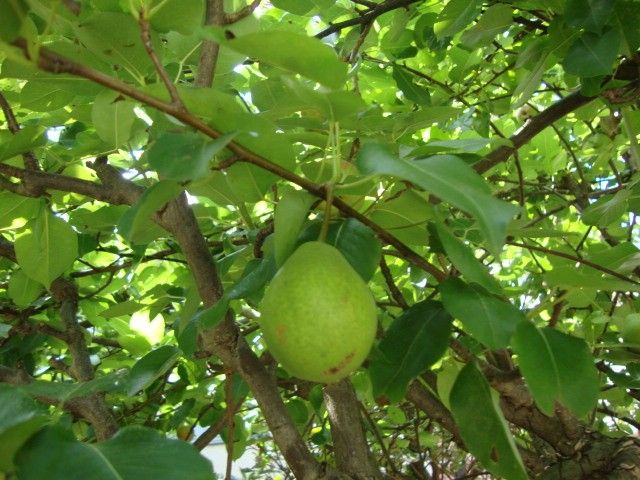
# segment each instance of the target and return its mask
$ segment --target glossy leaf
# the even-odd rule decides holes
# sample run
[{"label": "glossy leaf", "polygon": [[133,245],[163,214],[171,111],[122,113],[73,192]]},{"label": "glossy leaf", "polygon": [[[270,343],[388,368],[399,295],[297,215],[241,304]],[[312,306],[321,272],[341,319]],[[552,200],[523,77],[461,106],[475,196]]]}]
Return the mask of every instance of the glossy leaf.
[{"label": "glossy leaf", "polygon": [[335,246],[343,255],[365,282],[370,280],[378,266],[381,256],[381,244],[373,231],[368,227],[357,220],[352,218],[348,218],[330,230],[327,238],[327,242]]},{"label": "glossy leaf", "polygon": [[449,400],[452,413],[459,427],[461,435],[469,451],[479,460],[482,465],[494,475],[512,480],[527,480],[528,477],[507,423],[503,416],[495,394],[491,390],[487,381],[472,361],[466,365],[460,372],[451,391]]},{"label": "glossy leaf", "polygon": [[481,287],[467,284],[456,278],[450,278],[438,286],[445,307],[450,314],[461,321],[468,332],[476,339],[490,348],[495,349],[506,348],[518,324],[524,320],[524,315],[513,305],[489,293]]},{"label": "glossy leaf", "polygon": [[470,247],[456,237],[450,230],[440,223],[436,223],[438,237],[449,259],[453,264],[464,276],[470,282],[475,283],[480,285],[488,291],[495,294],[501,294],[502,290],[499,284],[486,268],[474,255]]},{"label": "glossy leaf", "polygon": [[78,245],[77,234],[65,221],[45,210],[34,220],[30,222],[30,229],[15,240],[15,249],[17,260],[23,271],[28,277],[42,284],[48,288],[53,280],[64,273],[67,269],[71,267],[78,254]]},{"label": "glossy leaf", "polygon": [[281,266],[294,249],[298,236],[307,217],[308,211],[315,198],[303,191],[293,190],[284,194],[278,203],[274,216],[274,251],[277,267]]},{"label": "glossy leaf", "polygon": [[369,370],[375,396],[396,402],[402,399],[410,381],[426,370],[441,358],[447,349],[451,330],[451,317],[439,302],[427,301],[415,304],[394,321],[385,334],[381,342],[370,356]]},{"label": "glossy leaf", "polygon": [[58,425],[44,429],[24,446],[17,456],[17,463],[21,479],[32,480],[46,478],[50,480],[61,480],[69,478],[69,471],[88,480],[138,480],[143,479],[166,480],[213,480],[214,476],[211,464],[192,446],[180,440],[168,439],[157,432],[148,428],[133,426],[124,427],[110,440],[92,445],[78,442],[71,433]]},{"label": "glossy leaf", "polygon": [[419,161],[412,162],[398,159],[386,145],[370,143],[363,146],[358,153],[357,164],[363,174],[376,174],[393,175],[415,183],[426,190],[457,207],[470,213],[476,217],[491,250],[496,254],[501,250],[506,233],[507,224],[516,212],[515,207],[491,196],[488,186],[470,167],[455,156],[438,156]]},{"label": "glossy leaf", "polygon": [[131,370],[128,383],[127,394],[133,395],[146,388],[151,385],[154,381],[169,370],[180,356],[182,352],[176,347],[165,345],[150,352],[135,363]]},{"label": "glossy leaf", "polygon": [[540,329],[529,322],[522,322],[518,327],[512,342],[513,349],[518,356],[518,364],[539,408],[547,415],[553,416],[556,401],[568,408],[577,416],[583,417],[595,408],[599,393],[599,379],[589,347],[583,340],[548,327]]}]

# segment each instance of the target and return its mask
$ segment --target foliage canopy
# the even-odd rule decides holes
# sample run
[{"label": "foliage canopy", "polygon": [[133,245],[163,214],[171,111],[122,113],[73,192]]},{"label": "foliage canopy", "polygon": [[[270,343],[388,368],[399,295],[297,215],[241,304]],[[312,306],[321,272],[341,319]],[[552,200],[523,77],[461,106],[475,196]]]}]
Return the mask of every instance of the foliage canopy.
[{"label": "foliage canopy", "polygon": [[[231,460],[252,448],[258,462],[248,478],[354,479],[387,478],[623,479],[640,477],[638,400],[640,396],[640,263],[636,216],[640,208],[640,111],[640,4],[633,0],[432,0],[0,0],[0,427],[0,477],[29,480],[78,478],[103,479],[209,479],[229,473],[230,464],[211,466],[198,452],[221,434]],[[347,380],[326,386],[296,379],[276,363],[263,342],[258,309],[266,285],[299,244],[321,237],[336,247],[369,286],[378,304],[378,336],[365,364]]]}]

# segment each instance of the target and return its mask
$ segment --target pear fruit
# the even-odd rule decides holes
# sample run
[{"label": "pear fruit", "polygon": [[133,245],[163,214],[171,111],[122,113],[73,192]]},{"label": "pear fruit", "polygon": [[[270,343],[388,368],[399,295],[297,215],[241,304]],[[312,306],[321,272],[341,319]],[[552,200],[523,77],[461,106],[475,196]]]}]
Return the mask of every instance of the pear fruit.
[{"label": "pear fruit", "polygon": [[361,365],[368,354],[374,340],[377,327],[377,309],[372,295],[366,284],[336,248],[325,243],[314,241],[302,244],[284,263],[265,292],[260,308],[261,314],[260,322],[264,339],[271,353],[289,373],[299,378],[315,382],[332,383],[344,378]]}]

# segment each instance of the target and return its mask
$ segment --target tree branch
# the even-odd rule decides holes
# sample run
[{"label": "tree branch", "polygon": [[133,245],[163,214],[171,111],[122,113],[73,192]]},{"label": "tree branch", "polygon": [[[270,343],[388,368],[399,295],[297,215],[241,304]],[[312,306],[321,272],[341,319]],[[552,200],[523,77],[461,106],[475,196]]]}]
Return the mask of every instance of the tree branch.
[{"label": "tree branch", "polygon": [[511,142],[512,146],[502,146],[491,152],[483,159],[472,165],[477,173],[483,173],[495,166],[505,161],[517,150],[532,139],[536,135],[559,119],[594,100],[597,97],[585,97],[578,90],[560,100],[529,120],[525,126],[517,133],[508,138]]},{"label": "tree branch", "polygon": [[343,29],[352,26],[370,23],[380,16],[392,10],[408,6],[422,0],[389,0],[380,4],[379,4],[374,8],[367,12],[351,19],[333,24],[324,30],[315,35],[318,38],[323,38],[334,33],[340,32]]},{"label": "tree branch", "polygon": [[[20,126],[11,107],[2,93],[0,93],[0,107],[2,110],[8,125],[9,129],[12,134],[16,134],[20,130]],[[32,170],[39,170],[39,166],[37,160],[32,152],[27,152],[23,154],[24,163],[26,168]]]},{"label": "tree branch", "polygon": [[325,386],[323,392],[331,427],[331,434],[333,441],[337,468],[355,480],[364,480],[381,478],[380,473],[372,462],[361,420],[359,403],[352,385],[347,378],[339,382]]},{"label": "tree branch", "polygon": [[252,2],[239,10],[233,13],[229,14],[223,12],[223,25],[229,25],[235,23],[247,17],[253,13],[261,3],[261,0],[253,0]]},{"label": "tree branch", "polygon": [[[202,42],[197,74],[195,81],[195,86],[200,87],[212,87],[220,46],[218,43],[211,40],[205,40]],[[205,26],[218,26],[224,24],[224,0],[207,0],[206,5],[206,11]]]}]

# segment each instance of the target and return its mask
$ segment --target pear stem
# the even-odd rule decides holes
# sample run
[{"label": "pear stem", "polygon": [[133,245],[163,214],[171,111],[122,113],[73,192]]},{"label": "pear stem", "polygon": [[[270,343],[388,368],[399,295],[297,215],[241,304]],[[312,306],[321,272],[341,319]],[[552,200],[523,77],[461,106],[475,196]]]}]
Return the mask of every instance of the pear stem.
[{"label": "pear stem", "polygon": [[326,186],[326,192],[325,209],[323,221],[318,240],[322,242],[326,242],[329,226],[331,218],[331,210],[333,201],[334,193],[334,184],[329,182]]}]

